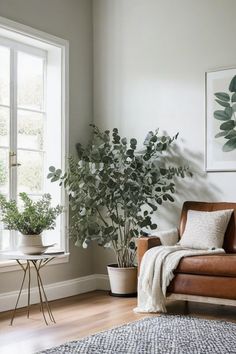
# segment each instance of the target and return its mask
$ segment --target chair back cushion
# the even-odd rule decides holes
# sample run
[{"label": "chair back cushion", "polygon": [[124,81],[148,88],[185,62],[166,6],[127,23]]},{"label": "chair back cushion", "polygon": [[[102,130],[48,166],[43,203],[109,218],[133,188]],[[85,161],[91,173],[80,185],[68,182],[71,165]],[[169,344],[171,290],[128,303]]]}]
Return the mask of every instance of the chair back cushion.
[{"label": "chair back cushion", "polygon": [[181,216],[180,225],[180,238],[184,232],[187,219],[187,214],[188,210],[207,211],[209,212],[214,211],[230,209],[234,209],[234,210],[229,221],[228,226],[226,230],[224,240],[223,247],[227,253],[236,253],[236,203],[220,202],[202,202],[190,201],[186,201],[183,205]]}]

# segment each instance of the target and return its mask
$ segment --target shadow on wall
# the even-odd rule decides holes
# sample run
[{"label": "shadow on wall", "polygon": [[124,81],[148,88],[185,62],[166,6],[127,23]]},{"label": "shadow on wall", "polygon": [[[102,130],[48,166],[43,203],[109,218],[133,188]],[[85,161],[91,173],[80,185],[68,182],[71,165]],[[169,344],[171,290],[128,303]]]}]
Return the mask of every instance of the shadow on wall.
[{"label": "shadow on wall", "polygon": [[174,196],[175,202],[163,204],[163,207],[158,208],[158,218],[157,223],[159,229],[162,229],[173,226],[178,226],[183,203],[186,201],[217,201],[217,199],[220,195],[220,189],[213,184],[209,182],[208,174],[204,170],[204,157],[202,153],[196,152],[185,147],[184,147],[184,140],[181,141],[183,149],[175,142],[166,158],[166,165],[170,165],[183,166],[189,166],[190,171],[193,173],[193,177],[177,178],[175,182],[176,184],[176,193]]}]

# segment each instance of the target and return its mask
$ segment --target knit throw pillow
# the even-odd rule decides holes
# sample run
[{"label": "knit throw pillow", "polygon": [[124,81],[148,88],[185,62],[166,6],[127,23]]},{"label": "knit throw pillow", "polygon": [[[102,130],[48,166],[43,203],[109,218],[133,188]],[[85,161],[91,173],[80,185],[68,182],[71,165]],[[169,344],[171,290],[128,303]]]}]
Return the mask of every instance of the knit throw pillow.
[{"label": "knit throw pillow", "polygon": [[230,218],[233,211],[233,209],[226,210],[222,210],[209,212],[189,210],[187,214],[187,220],[184,232],[179,243],[183,247],[198,249],[205,249],[222,248],[223,245],[225,232]]}]

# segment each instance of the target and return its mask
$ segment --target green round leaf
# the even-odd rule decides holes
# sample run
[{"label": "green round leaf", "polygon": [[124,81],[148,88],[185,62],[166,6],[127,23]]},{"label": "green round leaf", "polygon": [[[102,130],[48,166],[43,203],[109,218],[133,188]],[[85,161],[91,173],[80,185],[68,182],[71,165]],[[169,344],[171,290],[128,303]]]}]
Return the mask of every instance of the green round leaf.
[{"label": "green round leaf", "polygon": [[156,144],[156,150],[158,151],[162,151],[162,142],[161,144],[160,142]]},{"label": "green round leaf", "polygon": [[137,145],[137,140],[135,138],[131,138],[133,139],[130,139],[130,144],[133,145]]},{"label": "green round leaf", "polygon": [[236,93],[234,93],[231,98],[231,102],[236,102]]},{"label": "green round leaf", "polygon": [[236,131],[235,130],[231,130],[228,134],[227,132],[227,136],[226,134],[225,137],[226,139],[230,139],[234,137],[236,137]]},{"label": "green round leaf", "polygon": [[166,136],[162,136],[161,138],[161,142],[164,143],[166,142],[167,138]]},{"label": "green round leaf", "polygon": [[163,144],[162,145],[162,149],[163,151],[166,150],[168,145],[165,143]]},{"label": "green round leaf", "polygon": [[51,182],[55,182],[59,180],[59,177],[58,176],[54,176],[51,180]]},{"label": "green round leaf", "polygon": [[151,207],[153,211],[156,211],[157,210],[157,206],[152,203],[148,202],[146,203]]},{"label": "green round leaf", "polygon": [[235,126],[235,122],[234,120],[230,120],[226,122],[225,122],[220,125],[220,129],[223,130],[228,130],[226,131],[232,130]]},{"label": "green round leaf", "polygon": [[224,120],[222,121],[226,120],[230,119],[230,118],[226,112],[222,110],[216,110],[214,113],[214,118],[218,120]]},{"label": "green round leaf", "polygon": [[236,104],[233,104],[232,107],[233,112],[235,112],[236,110]]},{"label": "green round leaf", "polygon": [[54,174],[53,173],[49,173],[47,176],[48,179],[52,178]]},{"label": "green round leaf", "polygon": [[105,163],[109,163],[112,162],[111,158],[108,156],[104,156],[102,161]]},{"label": "green round leaf", "polygon": [[232,79],[229,86],[229,91],[232,92],[236,92],[236,74]]},{"label": "green round leaf", "polygon": [[236,137],[233,137],[224,144],[223,149],[224,152],[229,152],[235,149],[236,149]]},{"label": "green round leaf", "polygon": [[155,230],[157,228],[157,224],[151,224],[150,226],[151,230]]},{"label": "green round leaf", "polygon": [[215,101],[219,104],[224,107],[228,107],[231,105],[227,102],[221,101],[222,100],[215,99]]},{"label": "green round leaf", "polygon": [[136,242],[131,241],[129,244],[129,248],[133,250],[134,250],[136,246],[135,243]]},{"label": "green round leaf", "polygon": [[134,151],[132,149],[128,149],[130,150],[127,150],[126,154],[128,155],[126,156],[133,157],[134,155]]},{"label": "green round leaf", "polygon": [[165,196],[169,201],[174,202],[174,198],[169,194],[165,194]]},{"label": "green round leaf", "polygon": [[152,137],[151,137],[150,141],[155,143],[157,140],[157,136],[155,135]]},{"label": "green round leaf", "polygon": [[49,169],[50,172],[55,172],[55,167],[54,166],[50,166]]},{"label": "green round leaf", "polygon": [[219,99],[223,101],[227,101],[226,102],[230,101],[230,97],[229,94],[228,94],[224,92],[219,92],[215,93],[215,96]]},{"label": "green round leaf", "polygon": [[232,117],[233,111],[232,107],[226,107],[225,110],[226,115],[230,118]]},{"label": "green round leaf", "polygon": [[226,131],[222,131],[224,132],[219,132],[219,133],[215,135],[215,138],[223,137],[229,132]]}]

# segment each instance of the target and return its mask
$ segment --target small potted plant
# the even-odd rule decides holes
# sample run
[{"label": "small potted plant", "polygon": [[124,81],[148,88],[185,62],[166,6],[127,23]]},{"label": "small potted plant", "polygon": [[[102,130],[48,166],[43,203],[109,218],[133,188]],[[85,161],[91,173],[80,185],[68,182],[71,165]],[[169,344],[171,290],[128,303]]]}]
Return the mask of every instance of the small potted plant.
[{"label": "small potted plant", "polygon": [[42,239],[42,232],[45,230],[50,230],[55,228],[55,221],[57,217],[62,211],[62,207],[58,205],[55,208],[51,206],[51,198],[50,194],[44,194],[40,200],[34,202],[28,197],[26,193],[20,193],[19,196],[23,203],[22,211],[17,205],[16,201],[14,200],[7,201],[6,197],[0,194],[0,209],[1,213],[0,218],[6,229],[19,231],[21,234],[20,250],[24,253],[29,254],[36,254],[41,253],[49,246],[43,246]]},{"label": "small potted plant", "polygon": [[94,239],[100,246],[113,248],[116,258],[116,264],[108,266],[108,270],[112,293],[119,294],[130,294],[136,292],[137,270],[135,266],[136,247],[135,239],[140,236],[143,230],[153,230],[157,227],[152,218],[161,204],[165,202],[174,202],[173,194],[175,193],[175,177],[184,177],[186,173],[190,174],[187,167],[177,166],[173,162],[172,166],[167,166],[166,159],[167,154],[179,134],[172,137],[165,135],[159,135],[158,131],[148,133],[141,150],[137,150],[138,141],[134,138],[128,140],[120,137],[118,129],[114,128],[112,132],[108,131],[102,132],[92,124],[93,135],[91,140],[87,146],[77,145],[78,159],[70,156],[68,169],[65,174],[51,166],[48,177],[52,182],[59,181],[68,193],[72,212],[70,233],[76,245],[86,247]]}]

